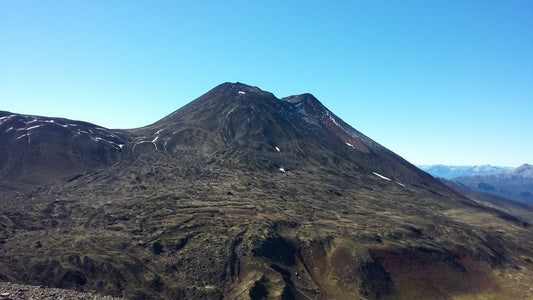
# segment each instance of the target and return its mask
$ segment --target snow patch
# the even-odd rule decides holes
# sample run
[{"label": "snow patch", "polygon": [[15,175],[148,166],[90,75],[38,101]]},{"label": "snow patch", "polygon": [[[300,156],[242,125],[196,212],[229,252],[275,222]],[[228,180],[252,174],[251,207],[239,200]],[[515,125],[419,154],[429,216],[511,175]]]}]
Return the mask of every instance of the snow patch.
[{"label": "snow patch", "polygon": [[29,145],[31,138],[31,137],[29,133],[27,133],[23,135],[16,138],[16,140],[23,139],[21,138],[27,137],[27,142]]},{"label": "snow patch", "polygon": [[119,147],[121,149],[120,145],[118,145],[114,142],[104,139],[100,137],[91,137],[91,141],[92,140],[96,142],[103,142],[109,144],[114,147],[116,148]]},{"label": "snow patch", "polygon": [[42,124],[33,126],[27,128],[26,130],[30,130],[38,128],[42,126]]},{"label": "snow patch", "polygon": [[280,150],[276,145],[275,149],[279,152],[280,152]]},{"label": "snow patch", "polygon": [[0,117],[0,124],[4,122],[6,120],[12,117],[17,116],[15,115],[8,115],[10,116]]},{"label": "snow patch", "polygon": [[336,126],[341,127],[339,123],[337,121],[329,112],[330,111],[326,111],[326,113],[329,118]]},{"label": "snow patch", "polygon": [[397,184],[403,187],[405,187],[405,185],[399,182],[396,182]]},{"label": "snow patch", "polygon": [[90,135],[92,132],[89,133],[89,132],[79,129],[78,129],[76,133],[76,134],[81,135],[82,133]]},{"label": "snow patch", "polygon": [[345,144],[353,148],[354,146],[351,144],[347,142],[345,142]]},{"label": "snow patch", "polygon": [[280,171],[284,173],[287,171],[283,168],[281,167],[280,166],[279,171]]},{"label": "snow patch", "polygon": [[246,94],[246,92],[242,91],[238,91],[239,94]]},{"label": "snow patch", "polygon": [[227,117],[237,108],[235,107],[233,108],[228,112],[226,113],[225,118],[229,118]]},{"label": "snow patch", "polygon": [[159,150],[157,146],[156,142],[159,138],[159,136],[156,136],[152,141],[152,143],[157,151],[158,150]]},{"label": "snow patch", "polygon": [[138,141],[140,142],[135,142],[135,143],[132,148],[132,151],[134,151],[136,146],[140,144],[148,143],[152,143],[149,141]]},{"label": "snow patch", "polygon": [[124,144],[120,144],[117,146],[119,146],[121,150],[124,146]]},{"label": "snow patch", "polygon": [[8,132],[14,129],[13,127],[9,127],[5,132],[7,133]]},{"label": "snow patch", "polygon": [[336,121],[336,119],[331,116],[330,117],[330,118],[336,126],[340,127],[339,123]]},{"label": "snow patch", "polygon": [[391,181],[391,179],[384,176],[378,173],[374,172],[372,172],[373,174],[385,180],[390,181]]},{"label": "snow patch", "polygon": [[91,137],[91,140],[96,141],[97,141],[110,142],[102,138],[98,137]]}]

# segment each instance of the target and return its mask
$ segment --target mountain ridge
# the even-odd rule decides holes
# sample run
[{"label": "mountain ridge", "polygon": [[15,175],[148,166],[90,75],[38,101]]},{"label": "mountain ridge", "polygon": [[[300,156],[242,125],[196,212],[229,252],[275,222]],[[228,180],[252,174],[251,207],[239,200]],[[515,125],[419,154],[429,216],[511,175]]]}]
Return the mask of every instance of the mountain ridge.
[{"label": "mountain ridge", "polygon": [[499,166],[493,166],[489,164],[483,165],[448,165],[439,164],[435,165],[416,165],[421,169],[429,173],[434,176],[448,179],[452,179],[456,177],[470,175],[484,175],[502,172],[512,169],[511,167]]}]

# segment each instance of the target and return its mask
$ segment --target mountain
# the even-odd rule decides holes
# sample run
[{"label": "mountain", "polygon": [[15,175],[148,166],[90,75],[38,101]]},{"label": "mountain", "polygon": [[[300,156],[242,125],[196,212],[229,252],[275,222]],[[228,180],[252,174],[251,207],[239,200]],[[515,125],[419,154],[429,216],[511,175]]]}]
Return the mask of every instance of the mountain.
[{"label": "mountain", "polygon": [[489,165],[467,166],[456,166],[444,165],[438,164],[440,165],[416,165],[421,169],[436,177],[441,178],[452,179],[460,176],[479,175],[485,175],[503,172],[512,169],[509,167],[493,166]]},{"label": "mountain", "polygon": [[530,204],[533,204],[533,165],[525,164],[517,168],[504,172],[486,175],[481,175],[461,176],[453,179],[454,181],[467,188],[476,191],[480,191],[489,193]]},{"label": "mountain", "polygon": [[48,183],[65,181],[88,169],[96,169],[104,167],[117,160],[126,137],[120,132],[115,132],[89,123],[57,118],[51,118],[12,114],[0,111],[0,173],[0,177],[4,181],[16,182],[29,184],[44,182]]},{"label": "mountain", "polygon": [[453,190],[345,123],[309,93],[280,99],[258,88],[238,83],[224,83],[153,124],[132,130],[111,130],[87,123],[3,112],[0,121],[2,164],[0,175],[0,280],[88,291],[135,299],[424,299],[451,298],[524,299],[533,297],[529,286],[533,286],[533,229],[528,223],[499,210],[479,204]]}]

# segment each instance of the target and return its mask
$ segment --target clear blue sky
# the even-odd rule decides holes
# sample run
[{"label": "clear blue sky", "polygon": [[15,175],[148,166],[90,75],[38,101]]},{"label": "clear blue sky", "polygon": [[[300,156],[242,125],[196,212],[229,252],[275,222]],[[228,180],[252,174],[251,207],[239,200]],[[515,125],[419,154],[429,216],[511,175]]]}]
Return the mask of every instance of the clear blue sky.
[{"label": "clear blue sky", "polygon": [[80,119],[111,128],[132,128],[150,124],[196,98],[222,82],[237,81],[257,86],[280,97],[307,92],[312,93],[331,110],[358,130],[412,162],[418,164],[487,164],[513,166],[533,162],[533,1],[443,1],[133,1],[16,1],[0,0],[0,109],[20,113]]}]

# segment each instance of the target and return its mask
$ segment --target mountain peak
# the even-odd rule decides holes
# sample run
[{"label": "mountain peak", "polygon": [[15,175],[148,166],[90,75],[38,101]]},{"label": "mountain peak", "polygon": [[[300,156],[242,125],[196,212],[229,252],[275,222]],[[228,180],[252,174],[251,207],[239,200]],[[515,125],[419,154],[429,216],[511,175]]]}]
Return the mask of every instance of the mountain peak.
[{"label": "mountain peak", "polygon": [[513,170],[509,171],[510,174],[514,176],[518,176],[523,177],[533,178],[533,165],[530,165],[526,163],[520,166]]},{"label": "mountain peak", "polygon": [[309,93],[303,93],[305,94],[294,95],[282,98],[281,100],[288,102],[292,104],[304,103],[311,102],[318,102],[320,103],[318,99],[313,95]]},{"label": "mountain peak", "polygon": [[233,93],[239,95],[243,95],[252,94],[266,96],[273,96],[273,94],[262,90],[256,86],[249,85],[239,82],[231,83],[233,82],[226,82],[217,86],[206,94],[217,93]]},{"label": "mountain peak", "polygon": [[283,98],[281,100],[294,105],[300,108],[301,113],[307,116],[314,115],[316,116],[325,114],[329,114],[329,110],[315,97],[309,93],[303,93],[305,94],[295,95]]}]

